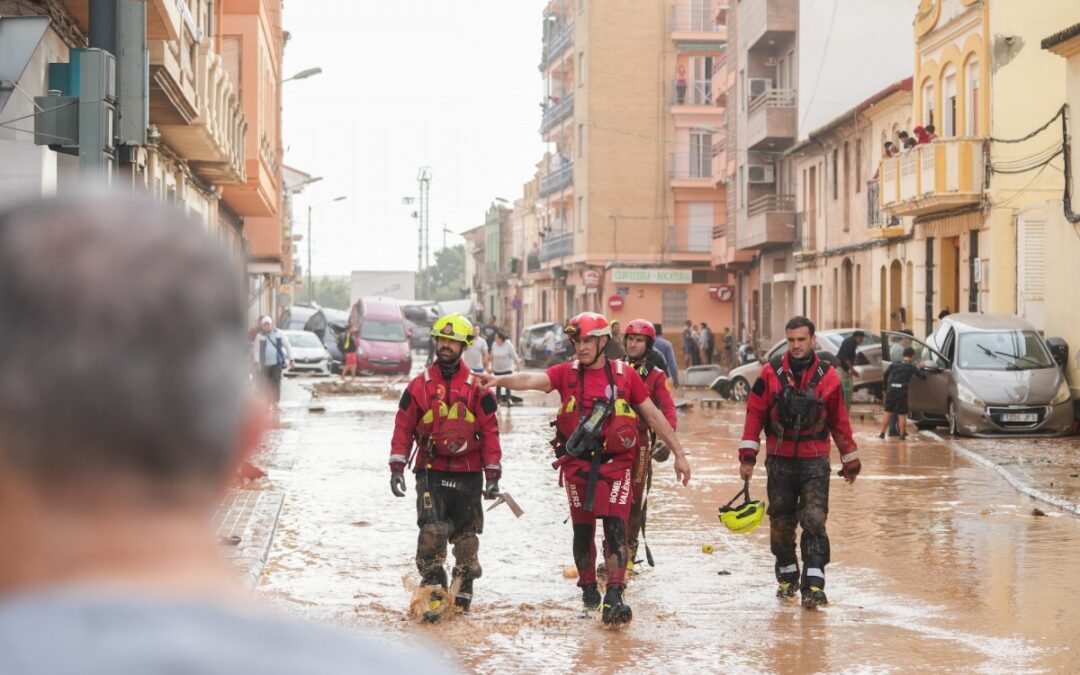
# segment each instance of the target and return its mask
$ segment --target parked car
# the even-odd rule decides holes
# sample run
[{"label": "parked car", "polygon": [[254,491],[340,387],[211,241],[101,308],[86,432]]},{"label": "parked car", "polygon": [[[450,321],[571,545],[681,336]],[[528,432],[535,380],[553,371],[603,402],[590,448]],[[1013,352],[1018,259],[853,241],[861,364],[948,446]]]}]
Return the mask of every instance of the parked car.
[{"label": "parked car", "polygon": [[337,338],[348,326],[349,314],[343,310],[304,305],[293,305],[282,313],[277,326],[284,330],[301,330],[311,332],[318,336],[331,355],[331,361],[330,365],[332,373],[340,373],[343,363],[343,356],[337,346]]},{"label": "parked car", "polygon": [[297,330],[285,330],[284,333],[290,343],[293,360],[293,365],[285,371],[284,375],[291,375],[310,374],[327,376],[331,374],[331,356],[319,336],[309,331]]},{"label": "parked car", "polygon": [[[525,326],[522,331],[521,344],[517,345],[518,351],[526,367],[546,368],[554,364],[566,360],[573,351],[573,346],[560,323],[544,322]],[[548,332],[554,333],[554,348],[549,354],[544,344]]]},{"label": "parked car", "polygon": [[349,323],[357,332],[357,355],[358,371],[368,373],[409,374],[412,367],[412,353],[409,345],[410,335],[401,307],[396,300],[374,297],[365,297],[358,300],[350,312]]},{"label": "parked car", "polygon": [[[711,388],[725,398],[738,401],[746,400],[750,392],[750,388],[757,379],[765,365],[773,359],[787,352],[787,340],[781,340],[770,349],[762,360],[754,361],[731,370],[726,376],[719,377],[712,383]],[[853,391],[868,390],[875,398],[880,398],[882,385],[881,381],[883,372],[880,337],[864,329],[865,337],[863,344],[858,348],[853,377]],[[828,354],[835,357],[843,340],[854,333],[857,328],[844,328],[816,332],[816,348],[819,354]]]},{"label": "parked car", "polygon": [[1072,433],[1074,417],[1071,393],[1060,364],[1055,361],[1044,340],[1031,324],[1014,315],[976,314],[952,314],[944,318],[936,331],[924,340],[888,331],[882,332],[882,340],[909,338],[928,377],[924,380],[912,379],[909,391],[910,416],[921,429],[945,424],[951,433],[975,436],[1026,435],[1054,436]]}]

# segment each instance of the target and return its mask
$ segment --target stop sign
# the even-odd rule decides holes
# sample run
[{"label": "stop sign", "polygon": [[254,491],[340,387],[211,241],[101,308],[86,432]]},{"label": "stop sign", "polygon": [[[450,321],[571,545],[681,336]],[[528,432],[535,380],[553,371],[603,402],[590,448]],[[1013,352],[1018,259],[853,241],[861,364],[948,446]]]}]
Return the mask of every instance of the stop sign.
[{"label": "stop sign", "polygon": [[613,310],[619,310],[623,307],[624,303],[622,296],[618,295],[613,295],[609,297],[608,302],[609,307]]}]

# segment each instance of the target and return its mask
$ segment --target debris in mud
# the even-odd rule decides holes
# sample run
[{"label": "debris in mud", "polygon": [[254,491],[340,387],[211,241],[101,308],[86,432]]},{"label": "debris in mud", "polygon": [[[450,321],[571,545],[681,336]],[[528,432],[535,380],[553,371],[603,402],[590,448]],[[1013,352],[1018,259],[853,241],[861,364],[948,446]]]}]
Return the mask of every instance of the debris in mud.
[{"label": "debris in mud", "polygon": [[1041,517],[1046,516],[1046,513],[1037,507],[1033,509],[1032,514],[1034,516]]},{"label": "debris in mud", "polygon": [[352,523],[352,525],[356,527],[370,527],[371,523],[367,521],[361,520],[359,520]]},{"label": "debris in mud", "polygon": [[718,575],[725,576],[730,576],[731,572],[727,570],[721,570],[717,572]]},{"label": "debris in mud", "polygon": [[563,571],[563,577],[567,579],[574,579],[578,578],[578,571],[575,566],[564,566]]},{"label": "debris in mud", "polygon": [[714,553],[714,546],[711,544],[704,544],[701,548],[702,553],[710,555]]},{"label": "debris in mud", "polygon": [[316,403],[308,406],[308,411],[314,413],[326,413],[326,407],[320,403]]}]

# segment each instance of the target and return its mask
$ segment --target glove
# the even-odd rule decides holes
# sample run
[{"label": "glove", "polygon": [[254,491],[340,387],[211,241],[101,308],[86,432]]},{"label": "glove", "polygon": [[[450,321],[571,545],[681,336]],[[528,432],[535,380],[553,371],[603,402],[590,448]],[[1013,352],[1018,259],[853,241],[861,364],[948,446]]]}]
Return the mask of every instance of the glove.
[{"label": "glove", "polygon": [[391,475],[390,485],[393,493],[396,497],[404,497],[406,493],[406,486],[403,472],[399,471],[394,471]]},{"label": "glove", "polygon": [[483,493],[483,498],[490,500],[495,499],[499,494],[499,483],[497,478],[487,480],[485,489]]},{"label": "glove", "polygon": [[849,482],[852,482],[861,470],[861,464],[860,459],[856,458],[848,462],[844,462],[841,469],[837,474]]},{"label": "glove", "polygon": [[668,460],[670,457],[671,452],[667,445],[662,441],[657,441],[652,448],[652,459],[658,463],[662,463]]},{"label": "glove", "polygon": [[750,448],[739,448],[739,459],[740,463],[751,464],[756,464],[757,451]]}]

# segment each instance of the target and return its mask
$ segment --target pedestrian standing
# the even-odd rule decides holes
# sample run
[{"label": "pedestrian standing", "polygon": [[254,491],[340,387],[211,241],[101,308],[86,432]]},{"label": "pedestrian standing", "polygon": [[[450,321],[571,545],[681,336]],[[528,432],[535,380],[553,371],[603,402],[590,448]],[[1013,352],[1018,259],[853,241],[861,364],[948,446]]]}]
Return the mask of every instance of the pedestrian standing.
[{"label": "pedestrian standing", "polygon": [[697,343],[694,337],[693,330],[693,325],[691,320],[687,320],[684,328],[682,332],[682,350],[684,357],[684,368],[688,368],[694,364],[694,358],[697,348]]},{"label": "pedestrian standing", "polygon": [[276,404],[280,402],[281,392],[281,381],[283,373],[286,367],[292,368],[293,362],[290,343],[284,333],[275,327],[270,316],[263,316],[260,320],[260,329],[253,343],[253,358],[258,367],[264,383],[268,389],[268,395],[272,403]]},{"label": "pedestrian standing", "polygon": [[483,336],[479,327],[472,327],[470,322],[470,330],[474,338],[465,347],[462,359],[465,364],[472,372],[477,374],[486,372],[490,370],[491,357],[489,348],[487,343]]},{"label": "pedestrian standing", "polygon": [[[786,324],[787,352],[764,367],[748,398],[745,424],[739,447],[740,475],[745,482],[751,479],[759,450],[761,432],[765,432],[768,509],[771,549],[775,557],[775,573],[778,584],[777,596],[783,599],[794,597],[798,589],[801,593],[803,606],[810,609],[826,604],[825,569],[830,560],[829,540],[826,530],[830,474],[830,433],[837,446],[842,464],[840,475],[851,484],[858,476],[861,466],[844,402],[840,380],[832,368],[818,358],[813,349],[815,326],[807,317],[795,317]],[[802,525],[801,552],[803,568],[801,578],[795,547],[796,527]]]},{"label": "pedestrian standing", "polygon": [[853,387],[853,375],[859,347],[865,339],[865,333],[860,330],[856,330],[842,341],[837,353],[837,357],[841,380],[845,409],[850,412],[851,398]]},{"label": "pedestrian standing", "polygon": [[611,331],[611,337],[605,349],[605,356],[609,359],[623,359],[626,354],[623,343],[621,332],[621,326],[617,320],[613,320],[610,325]]},{"label": "pedestrian standing", "polygon": [[281,616],[252,596],[223,555],[208,515],[221,508],[223,492],[237,466],[261,446],[267,418],[250,389],[244,344],[246,305],[237,262],[201,221],[144,199],[102,191],[77,197],[68,195],[0,212],[0,316],[12,317],[34,312],[34,320],[0,322],[0,565],[0,673],[25,675],[59,673],[109,674],[230,673],[341,675],[357,672],[357,663],[377,673],[447,672],[445,661],[435,661],[412,648],[400,654],[382,644]]},{"label": "pedestrian standing", "polygon": [[679,65],[677,69],[676,85],[677,101],[677,105],[683,105],[685,101],[688,81],[687,80],[687,71],[685,65]]},{"label": "pedestrian standing", "polygon": [[713,333],[706,322],[702,322],[701,334],[700,341],[702,353],[702,360],[704,365],[708,365],[712,364],[713,355],[715,350],[715,338]]},{"label": "pedestrian standing", "polygon": [[493,315],[486,324],[482,327],[482,335],[489,349],[494,343],[495,335],[499,329],[497,322],[497,318]]},{"label": "pedestrian standing", "polygon": [[[521,363],[514,345],[505,332],[500,331],[496,333],[495,341],[490,351],[492,372],[496,375],[508,375],[521,369]],[[513,406],[509,390],[501,388],[496,390],[496,395],[500,403],[504,404],[508,407]]]},{"label": "pedestrian standing", "polygon": [[906,416],[909,411],[909,387],[912,376],[925,380],[927,376],[921,364],[916,365],[914,361],[915,351],[913,347],[908,346],[903,349],[902,360],[891,363],[884,373],[883,379],[886,389],[884,408],[885,413],[879,438],[884,440],[886,431],[891,426],[892,422],[898,420],[899,430],[899,438],[904,441],[907,437],[906,428],[907,421]]},{"label": "pedestrian standing", "polygon": [[[484,376],[485,386],[505,386],[513,390],[559,391],[561,401],[555,424],[556,467],[560,472],[560,483],[566,488],[573,528],[573,552],[585,610],[600,610],[604,624],[624,624],[632,619],[632,610],[624,599],[628,517],[633,497],[631,474],[637,454],[638,421],[641,417],[674,452],[676,477],[685,485],[690,479],[690,467],[677,437],[660,410],[653,404],[638,373],[622,361],[609,361],[604,355],[605,342],[610,339],[610,326],[605,316],[587,311],[572,318],[565,329],[574,344],[577,360],[558,364],[543,372],[526,372],[503,376]],[[605,562],[608,576],[606,592],[602,601],[597,587],[595,533],[597,519],[603,521]]]},{"label": "pedestrian standing", "polygon": [[665,369],[668,376],[676,387],[679,385],[679,371],[672,343],[663,336],[663,332],[662,325],[658,323],[653,323],[656,336],[654,347],[665,359]]},{"label": "pedestrian standing", "polygon": [[701,332],[699,324],[694,324],[691,329],[691,355],[692,365],[697,366],[702,364],[701,355]]},{"label": "pedestrian standing", "polygon": [[344,381],[350,377],[355,377],[358,365],[357,356],[357,343],[355,334],[350,326],[345,328],[338,337],[337,342],[337,346],[343,355],[344,361],[342,371],[342,380]]},{"label": "pedestrian standing", "polygon": [[734,336],[731,330],[730,326],[726,326],[722,337],[723,349],[723,365],[725,368],[730,370],[733,366],[734,360]]},{"label": "pedestrian standing", "polygon": [[409,383],[399,402],[390,453],[391,489],[396,497],[406,496],[405,470],[412,465],[415,476],[417,522],[420,529],[415,560],[423,584],[432,591],[423,619],[433,623],[445,616],[449,601],[445,564],[448,542],[452,547],[455,561],[451,577],[460,584],[453,604],[464,613],[471,608],[474,581],[483,573],[478,559],[479,537],[483,529],[481,498],[493,499],[498,495],[501,472],[501,451],[496,414],[496,397],[462,363],[462,353],[470,343],[480,341],[467,318],[457,313],[440,318],[431,329],[437,345],[437,361]]}]

